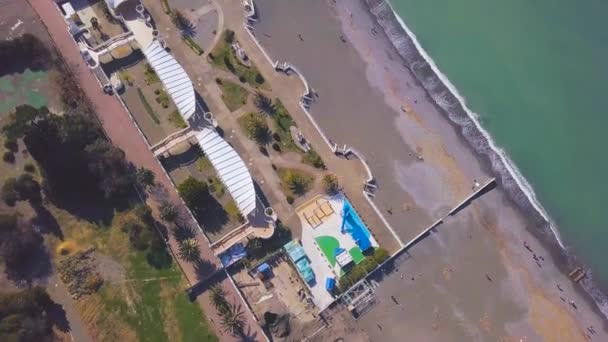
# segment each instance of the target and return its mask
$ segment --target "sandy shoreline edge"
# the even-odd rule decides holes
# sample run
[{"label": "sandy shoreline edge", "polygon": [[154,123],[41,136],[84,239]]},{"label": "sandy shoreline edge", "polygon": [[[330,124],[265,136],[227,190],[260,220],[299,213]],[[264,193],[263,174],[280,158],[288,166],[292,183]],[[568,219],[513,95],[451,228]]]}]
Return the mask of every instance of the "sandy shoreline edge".
[{"label": "sandy shoreline edge", "polygon": [[[431,57],[425,52],[405,23],[385,0],[360,0],[387,36],[390,42],[425,91],[429,101],[448,117],[451,124],[455,126],[461,137],[488,169],[490,173],[497,175],[498,181],[516,207],[525,213],[534,223],[533,227],[527,226],[528,231],[537,237],[550,252],[557,266],[565,273],[578,263],[576,255],[570,252],[560,239],[559,232],[542,206],[536,199],[533,189],[520,173],[515,165],[501,149],[494,144],[489,133],[484,130],[477,120],[474,113],[467,108],[464,100],[458,93],[456,89],[434,64]],[[591,271],[588,271],[588,277],[581,282],[582,287],[576,287],[581,293],[603,317],[608,318],[608,298],[602,290],[601,284],[593,280]]]}]

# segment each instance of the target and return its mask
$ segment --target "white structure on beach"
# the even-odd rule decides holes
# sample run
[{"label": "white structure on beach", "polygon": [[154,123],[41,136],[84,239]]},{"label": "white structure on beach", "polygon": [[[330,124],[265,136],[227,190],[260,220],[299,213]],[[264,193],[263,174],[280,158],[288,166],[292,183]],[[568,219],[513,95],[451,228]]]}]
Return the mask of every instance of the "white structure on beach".
[{"label": "white structure on beach", "polygon": [[153,40],[144,51],[146,58],[159,77],[184,120],[188,121],[196,111],[196,98],[192,82],[183,68],[175,59],[175,58],[162,47],[158,41]]},{"label": "white structure on beach", "polygon": [[213,130],[209,128],[203,128],[196,136],[200,146],[205,152],[209,160],[217,172],[219,177],[228,189],[241,213],[245,217],[254,211],[256,207],[256,196],[253,181],[249,172],[244,162],[232,147]]}]

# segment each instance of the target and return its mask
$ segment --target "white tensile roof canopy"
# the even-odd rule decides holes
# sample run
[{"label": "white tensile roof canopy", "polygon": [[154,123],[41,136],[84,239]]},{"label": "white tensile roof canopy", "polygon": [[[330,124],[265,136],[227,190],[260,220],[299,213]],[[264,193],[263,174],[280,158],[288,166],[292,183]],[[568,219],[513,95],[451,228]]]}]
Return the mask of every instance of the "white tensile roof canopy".
[{"label": "white tensile roof canopy", "polygon": [[113,9],[115,9],[122,3],[127,1],[129,0],[105,0],[106,4]]},{"label": "white tensile roof canopy", "polygon": [[196,99],[193,85],[189,77],[181,65],[177,62],[173,56],[163,49],[159,42],[154,40],[144,49],[144,54],[152,67],[159,77],[165,88],[171,97],[183,119],[187,121],[195,112],[196,108]]},{"label": "white tensile roof canopy", "polygon": [[199,144],[218,174],[219,177],[230,193],[241,213],[245,217],[255,210],[256,206],[256,198],[254,185],[251,175],[244,162],[232,147],[212,129],[208,128],[203,128],[196,136]]}]

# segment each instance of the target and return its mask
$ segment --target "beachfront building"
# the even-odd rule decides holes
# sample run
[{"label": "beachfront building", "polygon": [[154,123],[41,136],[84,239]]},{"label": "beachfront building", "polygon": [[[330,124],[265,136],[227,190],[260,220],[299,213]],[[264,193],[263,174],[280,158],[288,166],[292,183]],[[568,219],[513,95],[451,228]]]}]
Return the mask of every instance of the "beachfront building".
[{"label": "beachfront building", "polygon": [[[174,145],[194,140],[208,158],[219,178],[228,191],[245,221],[243,225],[232,231],[211,246],[217,254],[236,252],[229,255],[230,260],[241,253],[240,248],[231,248],[248,236],[268,238],[273,235],[276,218],[271,208],[264,208],[256,195],[253,179],[245,163],[232,146],[225,141],[215,130],[213,116],[209,113],[204,113],[197,100],[193,84],[185,69],[179,63],[166,49],[166,45],[153,25],[150,15],[139,0],[104,0],[113,17],[121,21],[128,32],[110,38],[99,46],[91,47],[81,36],[82,31],[74,32],[74,37],[80,48],[83,56],[88,56],[88,64],[97,76],[99,70],[99,60],[101,56],[118,47],[127,44],[136,44],[162,83],[163,87],[175,105],[179,114],[187,124],[187,128],[165,138],[162,142],[151,147],[152,152],[158,157],[168,154]],[[72,0],[58,3],[60,9],[79,7],[79,13],[89,13],[82,0]],[[98,76],[105,88],[108,81]]]}]

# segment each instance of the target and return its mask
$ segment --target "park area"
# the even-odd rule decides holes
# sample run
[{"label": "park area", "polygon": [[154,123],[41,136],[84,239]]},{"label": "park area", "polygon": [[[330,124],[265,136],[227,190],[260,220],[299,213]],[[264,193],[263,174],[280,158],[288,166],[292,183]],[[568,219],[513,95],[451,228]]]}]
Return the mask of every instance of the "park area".
[{"label": "park area", "polygon": [[21,312],[14,305],[0,319],[0,340],[47,340],[52,336],[62,340],[84,340],[83,336],[90,336],[93,340],[140,341],[217,341],[199,305],[191,302],[185,292],[188,285],[182,273],[167,249],[159,231],[169,234],[170,225],[153,219],[150,209],[135,192],[136,185],[141,191],[155,181],[148,178],[144,187],[141,175],[130,167],[122,152],[106,140],[75,79],[51,47],[51,41],[27,2],[15,1],[6,3],[0,16],[0,31],[4,40],[0,49],[0,132],[0,149],[3,159],[0,163],[0,295],[4,303],[23,287],[43,286],[40,290],[49,295],[53,306]]}]

